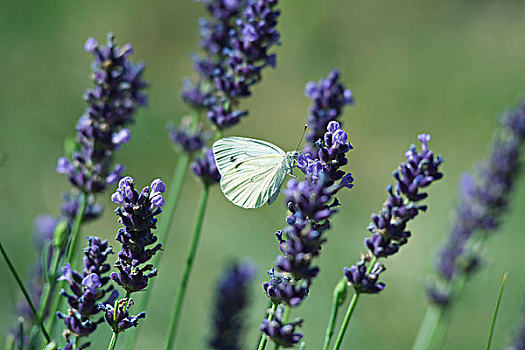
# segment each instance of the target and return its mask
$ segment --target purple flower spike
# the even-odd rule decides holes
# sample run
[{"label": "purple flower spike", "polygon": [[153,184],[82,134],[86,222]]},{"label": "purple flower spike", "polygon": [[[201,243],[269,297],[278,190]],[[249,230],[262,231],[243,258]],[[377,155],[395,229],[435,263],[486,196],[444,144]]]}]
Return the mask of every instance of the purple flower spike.
[{"label": "purple flower spike", "polygon": [[249,286],[255,277],[255,268],[252,262],[248,260],[242,260],[233,264],[225,270],[218,284],[216,293],[215,302],[216,307],[213,319],[213,334],[209,342],[209,348],[219,350],[239,350],[243,348],[241,336],[245,328],[243,317],[249,302]]},{"label": "purple flower spike", "polygon": [[120,177],[123,167],[119,165],[112,167],[113,157],[114,152],[130,140],[130,131],[125,127],[133,122],[133,115],[137,108],[145,105],[147,99],[142,90],[147,86],[142,79],[144,65],[132,63],[128,57],[132,51],[131,46],[127,45],[121,48],[115,44],[113,35],[109,34],[106,46],[100,46],[95,39],[89,38],[85,44],[85,50],[93,54],[95,61],[92,66],[95,87],[86,91],[84,97],[89,105],[77,123],[76,150],[69,158],[60,158],[57,167],[57,171],[67,175],[72,185],[85,193],[99,193],[104,191]]},{"label": "purple flower spike", "polygon": [[112,196],[112,201],[122,205],[115,210],[120,222],[124,227],[119,230],[116,239],[123,245],[114,266],[119,270],[110,274],[113,280],[128,292],[136,292],[147,288],[149,278],[156,276],[157,270],[150,264],[139,266],[149,261],[162,247],[160,243],[155,244],[158,238],[151,231],[156,228],[156,216],[161,213],[161,208],[165,202],[162,194],[167,189],[160,179],[153,180],[150,187],[145,187],[140,193],[135,189],[133,179],[129,176],[121,179],[117,190]]},{"label": "purple flower spike", "polygon": [[[80,273],[72,269],[69,263],[62,267],[62,275],[57,279],[67,281],[71,294],[64,289],[59,293],[68,299],[69,308],[66,313],[58,312],[57,317],[64,320],[65,325],[67,329],[64,333],[67,344],[69,344],[69,338],[72,334],[78,337],[85,337],[94,332],[97,326],[102,320],[93,320],[92,316],[96,315],[99,311],[98,304],[104,300],[103,304],[110,304],[114,303],[118,296],[118,292],[113,290],[113,286],[106,286],[110,279],[105,274],[110,270],[110,265],[106,263],[107,257],[112,251],[107,240],[102,241],[99,237],[88,237],[88,245],[84,252],[84,270]],[[105,297],[108,292],[109,296]]]},{"label": "purple flower spike", "polygon": [[184,80],[182,98],[195,109],[206,109],[208,118],[217,128],[223,129],[236,125],[247,112],[238,108],[239,100],[251,96],[251,87],[261,80],[261,72],[266,66],[275,67],[277,57],[269,52],[272,47],[279,44],[279,34],[275,29],[280,12],[276,8],[278,1],[274,0],[249,0],[245,1],[233,0],[205,0],[210,17],[199,21],[201,38],[200,45],[204,52],[203,56],[195,55],[193,59],[198,78],[196,82],[192,82],[188,79]]},{"label": "purple flower spike", "polygon": [[435,265],[439,280],[430,285],[427,290],[430,300],[437,304],[444,304],[444,298],[435,298],[442,290],[446,290],[454,277],[458,275],[468,276],[474,273],[481,264],[479,253],[469,248],[483,235],[491,234],[499,227],[503,214],[507,211],[511,193],[521,172],[522,162],[523,145],[525,138],[525,102],[515,110],[507,113],[501,118],[500,125],[494,135],[489,153],[477,166],[475,174],[465,173],[461,178],[459,186],[459,202],[448,237],[438,252]]},{"label": "purple flower spike", "polygon": [[[319,158],[313,158],[311,154],[299,155],[297,160],[298,166],[305,174],[305,181],[289,180],[283,192],[286,196],[287,209],[292,213],[286,218],[286,227],[276,233],[281,253],[277,258],[269,274],[272,278],[262,286],[265,293],[274,305],[282,304],[292,307],[298,307],[306,298],[313,280],[319,272],[319,267],[314,265],[314,259],[319,256],[322,246],[326,240],[324,233],[331,227],[330,219],[337,212],[336,207],[340,204],[336,197],[339,190],[353,187],[353,177],[341,169],[348,163],[346,155],[352,148],[348,140],[348,134],[342,130],[338,122],[333,121],[324,125],[324,133],[315,146],[319,154]],[[284,325],[280,322],[276,312],[276,320],[272,321],[264,320],[260,329],[276,343],[284,347],[290,347],[297,343],[301,337],[300,333],[295,333],[295,328],[302,322],[296,322]]]},{"label": "purple flower spike", "polygon": [[421,211],[425,211],[427,207],[418,202],[427,197],[426,193],[418,192],[423,188],[442,178],[439,168],[443,161],[441,156],[434,157],[433,152],[427,148],[430,137],[427,133],[417,136],[423,145],[420,153],[413,144],[405,154],[407,162],[400,165],[398,170],[394,171],[393,176],[396,181],[395,185],[387,185],[387,191],[389,196],[383,204],[379,214],[371,214],[371,222],[368,229],[373,235],[364,239],[364,244],[369,253],[363,254],[361,260],[350,268],[344,267],[344,276],[357,293],[378,294],[385,288],[385,284],[377,281],[380,274],[385,268],[376,261],[380,258],[385,258],[395,254],[399,251],[400,247],[407,243],[412,234],[407,229],[408,222],[416,217]]}]

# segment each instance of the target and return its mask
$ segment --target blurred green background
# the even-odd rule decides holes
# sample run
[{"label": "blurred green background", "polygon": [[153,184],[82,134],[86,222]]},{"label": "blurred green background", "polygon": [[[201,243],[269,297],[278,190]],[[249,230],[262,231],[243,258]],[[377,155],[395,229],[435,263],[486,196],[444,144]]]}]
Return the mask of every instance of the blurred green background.
[{"label": "blurred green background", "polygon": [[[426,305],[424,285],[432,270],[434,249],[448,231],[450,216],[457,200],[456,187],[460,174],[484,155],[497,118],[503,110],[514,107],[525,87],[525,3],[521,1],[401,1],[282,0],[280,26],[283,44],[274,51],[278,54],[278,69],[264,72],[264,79],[244,105],[251,115],[227,133],[266,139],[288,150],[294,147],[302,129],[310,102],[303,94],[305,82],[323,77],[334,67],[340,68],[344,84],[354,92],[356,103],[347,109],[342,119],[355,148],[350,154],[350,166],[356,180],[355,188],[340,195],[341,207],[318,263],[322,269],[306,302],[291,317],[305,317],[303,330],[308,349],[319,349],[330,310],[332,288],[341,275],[343,266],[356,262],[362,249],[370,214],[378,210],[386,196],[384,189],[391,180],[391,173],[419,132],[432,133],[431,147],[445,157],[445,178],[430,189],[429,210],[410,225],[413,237],[401,253],[386,261],[388,269],[382,277],[387,286],[381,295],[362,297],[344,342],[344,349],[409,349],[422,320]],[[116,156],[141,187],[157,177],[168,181],[176,158],[165,131],[165,122],[181,118],[189,110],[179,99],[182,78],[192,73],[189,54],[197,49],[197,19],[205,13],[202,4],[191,1],[29,1],[3,0],[0,6],[0,154],[7,159],[0,169],[0,236],[23,274],[36,258],[32,238],[32,219],[39,213],[57,214],[61,193],[70,187],[65,178],[54,171],[57,158],[62,155],[63,139],[74,135],[74,126],[85,107],[81,93],[91,85],[89,66],[92,57],[82,49],[89,35],[104,43],[106,31],[114,31],[118,44],[133,43],[135,59],[147,62],[146,78],[151,84],[149,106],[137,114],[131,141]],[[266,299],[259,287],[279,250],[273,232],[282,227],[286,213],[282,197],[272,206],[248,212],[231,205],[215,187],[210,198],[201,242],[182,317],[177,349],[204,349],[210,321],[215,280],[229,260],[249,255],[258,265],[257,281],[254,285],[246,349],[254,348]],[[501,348],[517,325],[525,289],[525,276],[522,271],[524,236],[521,214],[525,209],[525,181],[520,181],[513,194],[512,209],[498,233],[487,244],[485,266],[469,285],[455,312],[445,349],[478,349],[485,344],[502,273],[510,272],[496,328],[494,348]],[[163,261],[137,347],[161,348],[193,225],[200,185],[191,174],[187,179]],[[12,309],[19,292],[3,261],[0,270],[0,321],[4,332],[13,323]],[[118,226],[108,192],[98,198],[105,206],[104,218],[84,227],[84,233],[109,238],[113,244]],[[111,335],[108,328],[102,325],[91,348],[104,349]]]}]

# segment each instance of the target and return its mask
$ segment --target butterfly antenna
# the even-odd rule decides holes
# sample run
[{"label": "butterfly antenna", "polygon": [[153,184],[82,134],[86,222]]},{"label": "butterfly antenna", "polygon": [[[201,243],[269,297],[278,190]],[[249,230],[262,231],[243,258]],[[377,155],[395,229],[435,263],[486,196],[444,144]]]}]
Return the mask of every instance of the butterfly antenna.
[{"label": "butterfly antenna", "polygon": [[304,127],[300,140],[296,148],[295,147],[296,152],[299,148],[299,146],[300,146],[305,135],[306,129],[307,131],[308,124],[305,124]]}]

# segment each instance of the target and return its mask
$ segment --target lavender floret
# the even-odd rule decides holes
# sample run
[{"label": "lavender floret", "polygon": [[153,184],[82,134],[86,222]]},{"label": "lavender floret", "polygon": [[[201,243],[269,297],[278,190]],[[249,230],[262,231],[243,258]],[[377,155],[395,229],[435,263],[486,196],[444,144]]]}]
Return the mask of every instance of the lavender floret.
[{"label": "lavender floret", "polygon": [[284,306],[278,306],[275,312],[274,320],[268,321],[266,318],[263,322],[260,328],[262,332],[268,336],[277,344],[285,348],[289,348],[297,344],[301,339],[303,335],[296,331],[296,327],[300,326],[303,322],[300,318],[292,322],[286,323],[283,322]]},{"label": "lavender floret", "polygon": [[168,123],[167,127],[170,139],[174,144],[185,152],[190,153],[202,149],[205,145],[206,141],[210,138],[210,134],[202,130],[202,126],[200,125],[193,127],[189,118],[183,118],[179,127],[177,127],[172,123]]},{"label": "lavender floret", "polygon": [[191,164],[191,168],[196,175],[207,185],[211,185],[215,184],[219,182],[221,177],[218,171],[212,149],[203,149],[201,158],[196,158],[194,162]]},{"label": "lavender floret", "polygon": [[374,265],[370,272],[367,273],[367,267],[365,261],[361,261],[354,265],[349,268],[345,267],[344,270],[344,274],[348,282],[357,292],[361,293],[372,294],[376,294],[380,292],[385,288],[385,284],[377,281],[381,272],[383,272],[385,268],[381,265],[377,263]]},{"label": "lavender floret", "polygon": [[85,50],[93,54],[95,61],[92,65],[93,77],[95,88],[87,90],[84,97],[89,106],[76,125],[77,131],[76,142],[78,146],[69,159],[64,156],[58,160],[57,171],[67,175],[71,183],[84,193],[100,193],[120,178],[124,168],[119,164],[112,166],[113,153],[123,144],[129,142],[131,132],[125,127],[133,122],[132,116],[136,109],[146,104],[147,99],[142,90],[147,86],[142,79],[144,64],[135,64],[130,61],[129,57],[133,51],[130,44],[120,47],[115,44],[113,35],[109,33],[106,46],[101,46],[92,38],[88,39],[85,45]]}]

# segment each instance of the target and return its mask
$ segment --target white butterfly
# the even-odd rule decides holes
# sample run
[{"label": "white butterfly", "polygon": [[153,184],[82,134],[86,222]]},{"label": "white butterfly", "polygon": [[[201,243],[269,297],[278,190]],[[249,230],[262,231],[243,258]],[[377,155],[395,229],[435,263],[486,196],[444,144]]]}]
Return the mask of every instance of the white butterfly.
[{"label": "white butterfly", "polygon": [[218,170],[221,176],[220,185],[225,196],[236,205],[245,208],[258,208],[266,203],[271,204],[277,197],[287,174],[292,174],[292,169],[299,154],[297,151],[285,152],[277,146],[261,140],[239,137],[227,137],[216,141],[213,145],[213,152]]}]

